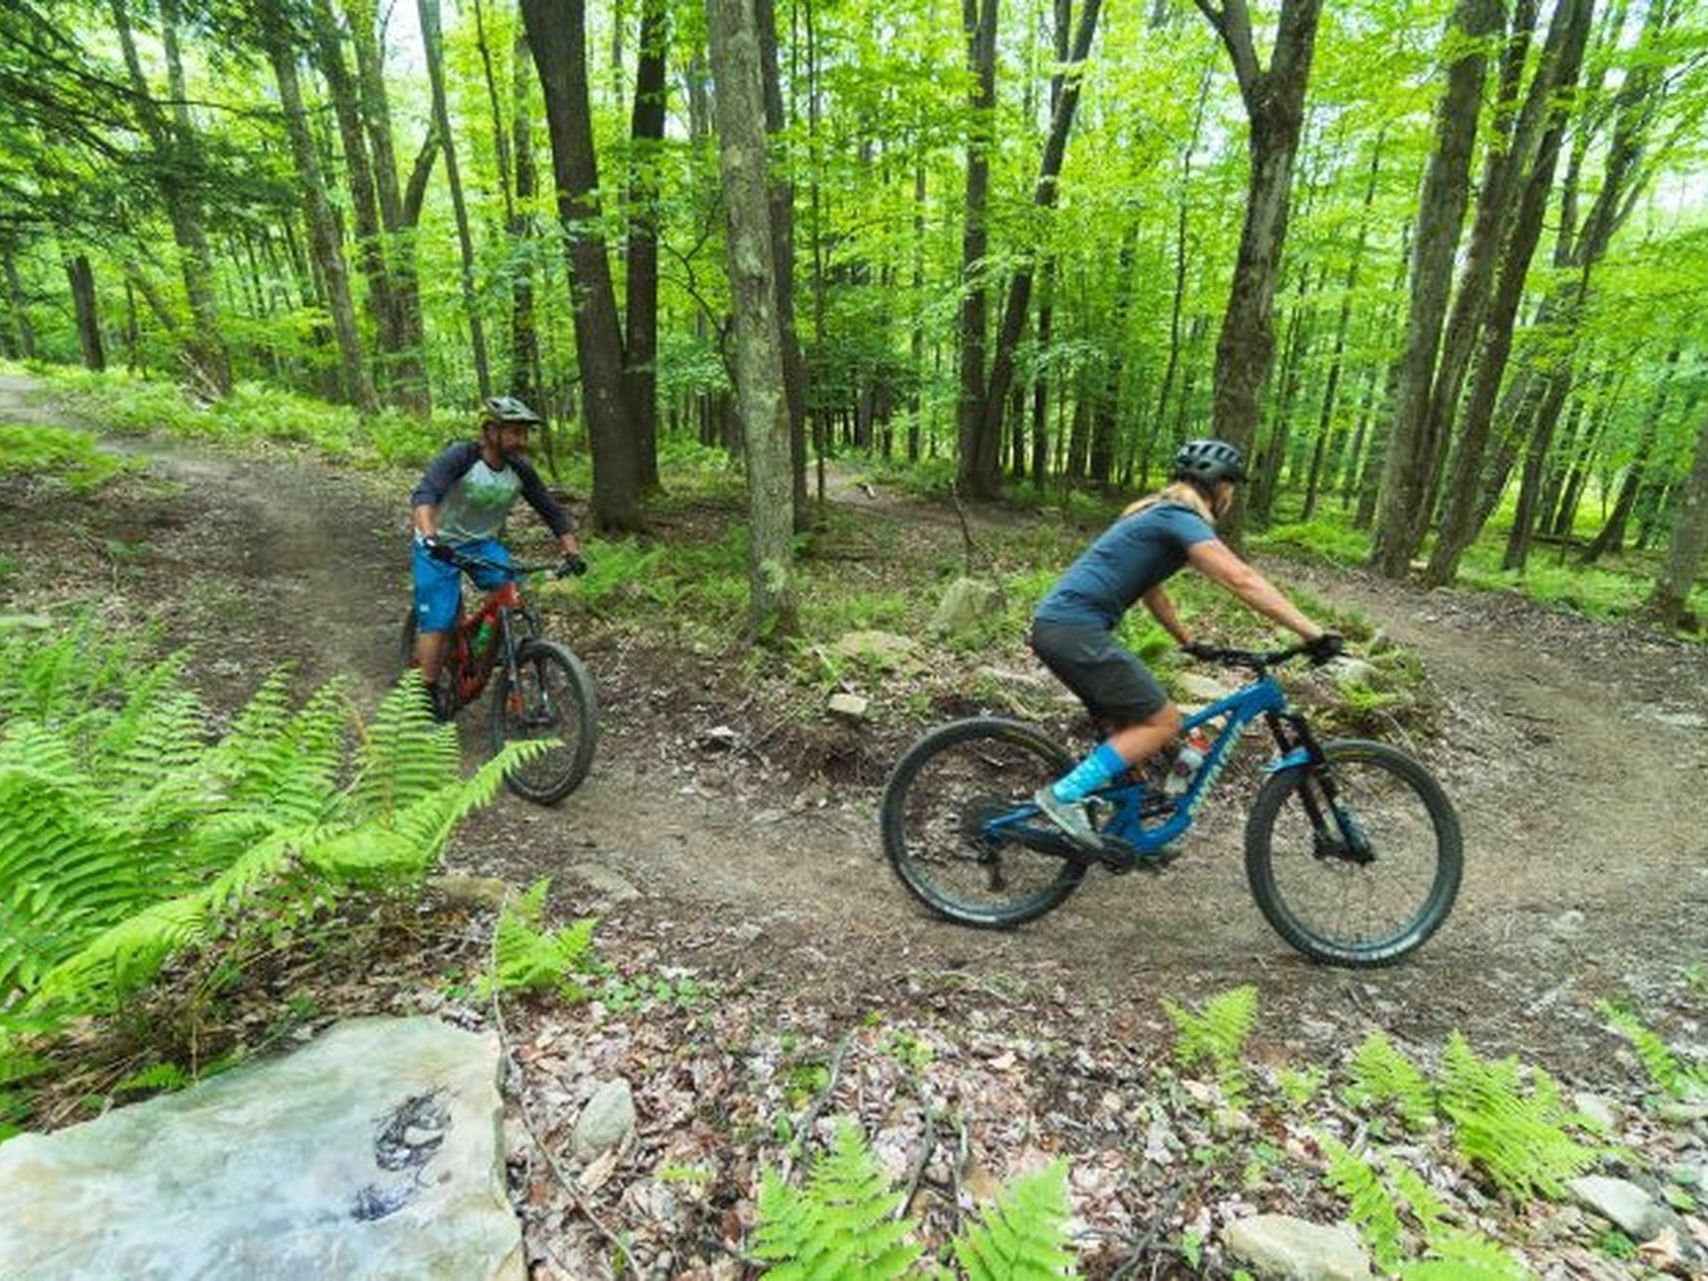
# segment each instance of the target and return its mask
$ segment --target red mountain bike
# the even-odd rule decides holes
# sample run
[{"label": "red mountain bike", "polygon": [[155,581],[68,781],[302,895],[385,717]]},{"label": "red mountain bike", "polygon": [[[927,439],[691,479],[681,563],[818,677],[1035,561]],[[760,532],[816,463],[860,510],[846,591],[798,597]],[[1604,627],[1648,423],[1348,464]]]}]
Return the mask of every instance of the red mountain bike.
[{"label": "red mountain bike", "polygon": [[[528,576],[549,572],[555,577],[585,573],[586,563],[577,555],[548,566],[511,566],[458,553],[449,562],[461,570],[492,569],[508,575],[508,580],[487,595],[473,614],[460,606],[433,694],[435,716],[448,722],[463,707],[477,700],[490,682],[494,685],[490,708],[490,731],[495,753],[510,741],[552,739],[554,744],[506,774],[506,785],[523,798],[547,805],[561,800],[583,781],[591,765],[599,730],[594,684],[580,659],[565,646],[542,638],[540,616],[524,601],[519,584]],[[417,621],[412,609],[403,626],[402,651],[404,666],[413,666]]]}]

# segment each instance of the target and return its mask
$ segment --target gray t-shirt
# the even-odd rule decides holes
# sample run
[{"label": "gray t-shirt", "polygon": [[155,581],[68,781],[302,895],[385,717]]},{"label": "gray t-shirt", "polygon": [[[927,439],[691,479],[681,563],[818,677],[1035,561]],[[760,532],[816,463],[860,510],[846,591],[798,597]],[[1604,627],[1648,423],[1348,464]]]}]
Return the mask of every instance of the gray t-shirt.
[{"label": "gray t-shirt", "polygon": [[1128,609],[1147,592],[1162,583],[1184,566],[1190,546],[1217,538],[1214,528],[1197,512],[1184,504],[1164,502],[1113,522],[1063,574],[1035,610],[1034,619],[1057,624],[1113,629]]},{"label": "gray t-shirt", "polygon": [[411,497],[411,506],[434,505],[438,535],[455,544],[495,537],[520,493],[539,514],[558,537],[572,528],[569,519],[549,493],[530,463],[522,459],[511,459],[499,470],[489,466],[475,442],[463,442],[449,446],[433,459]]}]

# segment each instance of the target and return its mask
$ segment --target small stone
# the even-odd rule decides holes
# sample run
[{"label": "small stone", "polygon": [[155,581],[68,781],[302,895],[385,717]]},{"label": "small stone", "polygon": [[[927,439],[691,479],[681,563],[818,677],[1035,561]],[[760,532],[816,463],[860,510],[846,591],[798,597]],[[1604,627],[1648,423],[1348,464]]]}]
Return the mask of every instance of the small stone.
[{"label": "small stone", "polygon": [[1611,1100],[1605,1097],[1587,1092],[1578,1092],[1573,1095],[1573,1104],[1577,1111],[1586,1117],[1600,1129],[1611,1134],[1618,1129],[1617,1105]]},{"label": "small stone", "polygon": [[572,1138],[572,1149],[576,1158],[584,1163],[591,1161],[607,1150],[618,1146],[634,1132],[635,1113],[631,1089],[627,1081],[619,1077],[602,1085],[584,1107],[576,1123]]},{"label": "small stone", "polygon": [[428,886],[451,904],[471,907],[500,908],[511,891],[506,882],[498,878],[482,876],[448,874],[429,878]]},{"label": "small stone", "polygon": [[869,706],[869,700],[862,696],[845,692],[841,692],[832,696],[828,702],[828,711],[855,720],[865,719]]},{"label": "small stone", "polygon": [[934,632],[960,636],[971,631],[982,621],[1000,609],[1001,591],[994,583],[966,577],[955,579],[946,591],[932,620],[931,627]]},{"label": "small stone", "polygon": [[626,903],[641,899],[641,891],[620,874],[602,863],[590,860],[574,862],[565,869],[566,874],[592,890],[600,897],[614,903]]},{"label": "small stone", "polygon": [[1588,1209],[1611,1221],[1635,1241],[1646,1240],[1668,1226],[1664,1211],[1646,1191],[1629,1181],[1602,1176],[1585,1176],[1568,1182],[1568,1189],[1578,1201]]}]

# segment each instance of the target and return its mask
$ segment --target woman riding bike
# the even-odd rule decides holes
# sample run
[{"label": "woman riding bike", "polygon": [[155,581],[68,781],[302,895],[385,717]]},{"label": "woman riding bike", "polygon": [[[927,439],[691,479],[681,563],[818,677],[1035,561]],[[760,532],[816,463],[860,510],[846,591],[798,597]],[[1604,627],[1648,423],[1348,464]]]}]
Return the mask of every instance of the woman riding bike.
[{"label": "woman riding bike", "polygon": [[461,599],[460,571],[452,562],[460,553],[488,563],[471,572],[479,589],[490,590],[507,581],[508,551],[496,537],[518,495],[522,495],[552,530],[565,556],[575,556],[580,549],[570,518],[552,497],[526,457],[531,428],[543,421],[526,404],[511,395],[488,398],[479,416],[479,440],[452,443],[432,460],[411,496],[415,532],[413,562],[414,602],[417,629],[414,656],[426,686],[434,690],[444,656],[447,635],[455,623]]},{"label": "woman riding bike", "polygon": [[1081,848],[1094,853],[1102,847],[1082,800],[1098,787],[1147,760],[1178,734],[1182,716],[1156,677],[1113,636],[1127,609],[1140,600],[1187,654],[1196,649],[1162,584],[1188,563],[1256,611],[1300,635],[1319,661],[1340,652],[1342,637],[1316,625],[1217,537],[1213,524],[1231,508],[1236,484],[1245,480],[1244,462],[1237,448],[1220,440],[1200,439],[1186,442],[1175,455],[1168,485],[1130,505],[1061,576],[1033,613],[1030,644],[1037,655],[1111,734],[1062,778],[1040,789],[1034,798],[1041,812]]}]

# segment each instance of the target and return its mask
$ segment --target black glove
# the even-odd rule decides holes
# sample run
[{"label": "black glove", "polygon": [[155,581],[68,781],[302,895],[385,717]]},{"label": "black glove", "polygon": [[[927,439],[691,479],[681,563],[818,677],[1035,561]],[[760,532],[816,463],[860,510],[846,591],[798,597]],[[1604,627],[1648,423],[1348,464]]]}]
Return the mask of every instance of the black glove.
[{"label": "black glove", "polygon": [[555,572],[560,577],[566,575],[582,576],[588,571],[588,563],[578,554],[563,557],[559,562]]},{"label": "black glove", "polygon": [[1341,634],[1328,630],[1307,643],[1306,650],[1314,665],[1324,664],[1342,653],[1345,642]]},{"label": "black glove", "polygon": [[1219,647],[1202,641],[1192,640],[1180,645],[1180,652],[1192,658],[1207,661],[1215,659],[1219,653]]},{"label": "black glove", "polygon": [[456,554],[454,547],[449,543],[441,540],[435,535],[424,535],[422,541],[423,545],[429,556],[438,561],[448,563],[454,561]]}]

